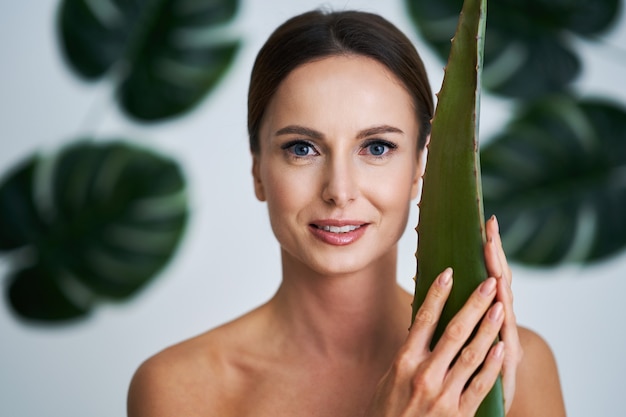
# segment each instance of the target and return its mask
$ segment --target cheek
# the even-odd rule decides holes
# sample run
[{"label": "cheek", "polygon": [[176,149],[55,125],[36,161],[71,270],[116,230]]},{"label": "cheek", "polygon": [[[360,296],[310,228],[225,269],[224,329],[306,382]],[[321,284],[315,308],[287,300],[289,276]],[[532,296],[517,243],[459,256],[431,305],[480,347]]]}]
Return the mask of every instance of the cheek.
[{"label": "cheek", "polygon": [[388,235],[390,239],[398,239],[404,232],[407,226],[413,202],[413,195],[416,188],[414,180],[415,176],[410,174],[410,167],[414,167],[414,164],[406,164],[403,169],[399,169],[394,172],[390,172],[385,175],[386,180],[381,181],[377,181],[376,190],[372,189],[370,195],[375,196],[371,199],[381,213],[383,222],[386,226],[382,228]]},{"label": "cheek", "polygon": [[282,248],[291,248],[298,245],[298,237],[307,230],[301,228],[315,197],[313,181],[300,173],[292,172],[288,169],[275,169],[265,174],[266,184],[266,201],[270,223],[273,233]]},{"label": "cheek", "polygon": [[381,204],[386,204],[391,208],[393,207],[399,210],[402,210],[409,205],[414,196],[413,195],[416,190],[415,175],[412,175],[416,168],[414,164],[410,163],[406,163],[401,166],[398,166],[383,175],[377,175],[375,194],[379,196]]},{"label": "cheek", "polygon": [[301,173],[296,173],[292,172],[288,169],[270,169],[266,174],[266,191],[268,208],[271,215],[277,219],[298,213],[310,202],[313,193],[314,181]]}]

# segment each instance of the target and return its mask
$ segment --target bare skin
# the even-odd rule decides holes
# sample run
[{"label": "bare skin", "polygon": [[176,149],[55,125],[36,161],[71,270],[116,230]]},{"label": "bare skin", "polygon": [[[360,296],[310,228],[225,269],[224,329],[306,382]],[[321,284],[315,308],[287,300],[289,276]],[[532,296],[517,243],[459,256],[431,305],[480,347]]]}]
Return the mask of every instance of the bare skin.
[{"label": "bare skin", "polygon": [[[132,382],[129,394],[128,413],[129,417],[198,416],[361,416],[376,393],[377,385],[397,358],[397,353],[405,343],[409,323],[411,295],[396,285],[386,296],[391,307],[383,316],[377,311],[362,309],[361,315],[348,310],[332,312],[333,320],[317,317],[306,317],[307,325],[296,319],[293,311],[288,315],[282,314],[287,304],[281,290],[266,304],[234,321],[163,351],[145,362],[138,370]],[[544,417],[566,416],[555,360],[546,342],[531,330],[518,327],[519,340],[524,353],[517,371],[515,395],[507,417]],[[498,290],[506,289],[505,278],[499,278]]]},{"label": "bare skin", "polygon": [[[417,127],[411,98],[393,75],[380,64],[366,57],[331,57],[300,66],[284,80],[272,100],[261,130],[262,151],[252,159],[256,197],[267,202],[272,226],[281,247],[283,278],[277,293],[267,303],[236,320],[160,352],[140,366],[131,383],[128,401],[128,417],[195,416],[271,416],[377,417],[408,416],[471,416],[501,373],[508,417],[559,417],[565,414],[554,358],[545,342],[532,331],[518,327],[514,314],[510,271],[503,251],[495,218],[488,220],[484,256],[489,276],[457,314],[432,352],[429,347],[434,328],[454,280],[452,270],[443,271],[430,290],[413,326],[409,326],[412,296],[396,284],[397,242],[406,227],[409,203],[419,195],[424,164],[423,152],[417,155]],[[321,225],[343,228],[359,226],[349,232],[323,231]],[[475,326],[479,330],[467,348],[463,347]],[[482,364],[482,368],[465,388],[473,373]],[[491,346],[498,333],[503,342]],[[460,360],[453,363],[454,357],[461,352]]]}]

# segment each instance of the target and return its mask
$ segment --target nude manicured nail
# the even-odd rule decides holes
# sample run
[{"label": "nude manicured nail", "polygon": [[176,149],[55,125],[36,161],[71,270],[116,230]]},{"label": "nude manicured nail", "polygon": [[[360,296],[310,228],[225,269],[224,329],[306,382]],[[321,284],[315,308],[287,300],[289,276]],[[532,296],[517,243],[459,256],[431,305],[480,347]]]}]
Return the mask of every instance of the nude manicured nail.
[{"label": "nude manicured nail", "polygon": [[452,269],[450,268],[446,268],[442,273],[439,278],[439,284],[443,286],[445,286],[451,281],[452,275]]},{"label": "nude manicured nail", "polygon": [[481,284],[480,288],[480,292],[484,295],[489,295],[495,290],[496,286],[496,282],[494,278],[489,278]]},{"label": "nude manicured nail", "polygon": [[503,355],[504,349],[504,344],[501,340],[495,347],[493,353],[493,354],[495,358],[499,358]]},{"label": "nude manicured nail", "polygon": [[497,321],[499,320],[501,316],[503,311],[503,307],[501,303],[496,303],[492,308],[489,313],[489,318],[493,321]]}]

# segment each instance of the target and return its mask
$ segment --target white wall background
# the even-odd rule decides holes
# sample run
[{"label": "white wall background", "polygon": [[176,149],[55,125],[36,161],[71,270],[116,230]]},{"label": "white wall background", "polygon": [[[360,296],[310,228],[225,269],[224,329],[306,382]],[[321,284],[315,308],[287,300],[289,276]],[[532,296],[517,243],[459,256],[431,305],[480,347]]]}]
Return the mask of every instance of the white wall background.
[{"label": "white wall background", "polygon": [[[269,228],[264,206],[253,198],[245,123],[247,80],[254,56],[272,29],[288,17],[323,4],[337,9],[354,8],[380,13],[401,27],[420,47],[436,92],[441,84],[442,65],[419,40],[406,18],[402,1],[356,1],[287,0],[257,1],[245,0],[232,30],[244,37],[244,46],[232,71],[197,111],[178,121],[154,127],[137,126],[124,120],[111,103],[108,84],[85,84],[77,80],[62,64],[53,27],[57,1],[2,1],[0,9],[0,174],[37,148],[52,149],[82,134],[95,133],[104,138],[125,135],[173,155],[184,165],[188,177],[193,210],[190,227],[178,256],[152,285],[129,304],[102,306],[90,319],[66,327],[46,328],[24,325],[13,317],[4,302],[0,303],[0,415],[8,417],[112,417],[125,415],[125,395],[131,375],[142,360],[168,345],[204,331],[249,310],[272,295],[279,281],[278,249]],[[623,318],[626,314],[624,269],[626,253],[612,260],[587,268],[569,267],[551,270],[532,270],[514,266],[514,288],[519,322],[540,332],[552,346],[558,359],[568,414],[573,417],[626,415],[623,411],[626,340]],[[578,84],[583,93],[610,96],[626,104],[625,55],[607,47],[594,48],[582,43],[579,48],[585,55],[586,72]],[[412,289],[415,239],[413,218],[401,245],[399,280],[408,289]],[[507,119],[506,105],[486,96],[483,100],[481,130],[485,136]],[[626,45],[626,23],[622,23],[607,37],[613,45]],[[0,278],[6,274],[7,266],[0,258]]]}]

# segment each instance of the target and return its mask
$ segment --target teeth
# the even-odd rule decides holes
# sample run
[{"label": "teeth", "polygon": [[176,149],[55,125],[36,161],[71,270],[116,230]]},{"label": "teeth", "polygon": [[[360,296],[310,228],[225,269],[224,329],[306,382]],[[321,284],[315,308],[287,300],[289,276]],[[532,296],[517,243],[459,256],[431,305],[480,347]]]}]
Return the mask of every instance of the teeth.
[{"label": "teeth", "polygon": [[344,226],[340,226],[342,227],[334,226],[325,226],[319,227],[322,229],[326,231],[328,231],[332,233],[345,233],[353,231],[359,228],[360,228],[360,226],[354,225],[348,225]]}]

